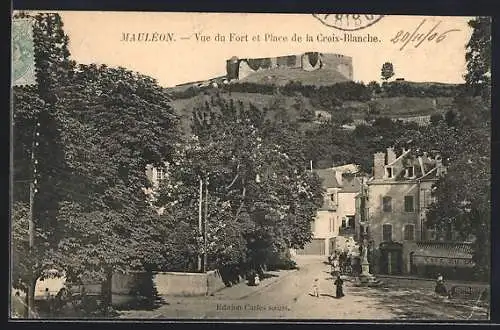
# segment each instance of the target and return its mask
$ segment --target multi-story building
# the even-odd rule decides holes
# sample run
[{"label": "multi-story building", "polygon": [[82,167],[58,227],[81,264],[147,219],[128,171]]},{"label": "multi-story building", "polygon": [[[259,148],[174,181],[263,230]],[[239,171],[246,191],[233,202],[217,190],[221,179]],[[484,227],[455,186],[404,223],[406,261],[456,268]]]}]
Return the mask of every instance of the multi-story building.
[{"label": "multi-story building", "polygon": [[456,242],[453,228],[448,229],[449,234],[445,241],[437,242],[434,231],[425,225],[426,213],[435,198],[431,195],[434,184],[446,173],[446,169],[439,154],[435,152],[432,156],[427,153],[418,154],[410,150],[402,150],[401,154],[397,155],[393,148],[388,148],[386,153],[379,152],[374,154],[373,176],[369,179],[356,198],[356,222],[358,226],[357,233],[358,240],[368,239],[371,247],[371,257],[374,271],[381,274],[402,274],[415,273],[418,264],[425,267],[436,266],[471,267],[471,252],[469,242]]},{"label": "multi-story building", "polygon": [[350,164],[347,165],[315,170],[322,181],[322,186],[324,190],[324,202],[318,211],[315,220],[311,223],[313,235],[313,240],[302,249],[295,251],[299,254],[316,255],[329,255],[336,249],[350,249],[354,243],[353,239],[355,231],[355,196],[360,193],[361,181],[358,175],[359,171],[356,165]]}]

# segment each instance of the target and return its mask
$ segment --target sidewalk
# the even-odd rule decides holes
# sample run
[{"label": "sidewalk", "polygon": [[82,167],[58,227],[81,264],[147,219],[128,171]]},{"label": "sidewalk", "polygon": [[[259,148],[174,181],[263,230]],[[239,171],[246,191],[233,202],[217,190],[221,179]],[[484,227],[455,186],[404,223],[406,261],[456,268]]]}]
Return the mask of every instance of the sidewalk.
[{"label": "sidewalk", "polygon": [[291,274],[297,271],[296,269],[294,270],[268,271],[264,273],[269,277],[262,279],[259,286],[248,286],[246,280],[243,280],[239,283],[230,287],[226,287],[208,296],[181,297],[169,296],[163,296],[166,301],[175,303],[176,301],[180,301],[184,302],[188,300],[241,300],[253,295],[276,283]]}]

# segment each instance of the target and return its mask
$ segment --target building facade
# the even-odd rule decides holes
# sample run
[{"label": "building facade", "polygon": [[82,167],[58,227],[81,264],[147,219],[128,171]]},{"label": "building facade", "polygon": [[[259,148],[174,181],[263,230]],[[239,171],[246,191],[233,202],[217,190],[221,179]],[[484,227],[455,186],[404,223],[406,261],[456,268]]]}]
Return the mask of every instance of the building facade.
[{"label": "building facade", "polygon": [[311,224],[312,228],[313,240],[302,249],[296,251],[297,254],[304,255],[329,255],[335,250],[354,249],[355,217],[355,197],[359,194],[361,187],[361,181],[358,175],[358,166],[351,164],[347,165],[325,169],[320,169],[315,171],[322,181],[322,186],[324,190],[324,202],[322,206],[318,211],[314,220]]},{"label": "building facade", "polygon": [[434,230],[425,226],[426,214],[429,207],[435,200],[432,194],[433,185],[446,173],[446,169],[439,154],[436,152],[432,155],[425,153],[418,154],[409,150],[403,150],[398,156],[393,148],[387,148],[386,153],[380,152],[374,154],[373,174],[356,197],[356,219],[357,227],[356,236],[358,240],[368,239],[370,243],[371,261],[375,273],[382,274],[415,274],[426,268],[432,267],[436,269],[450,267],[455,268],[471,268],[471,248],[469,242],[458,242],[451,227],[445,241],[437,241]]}]

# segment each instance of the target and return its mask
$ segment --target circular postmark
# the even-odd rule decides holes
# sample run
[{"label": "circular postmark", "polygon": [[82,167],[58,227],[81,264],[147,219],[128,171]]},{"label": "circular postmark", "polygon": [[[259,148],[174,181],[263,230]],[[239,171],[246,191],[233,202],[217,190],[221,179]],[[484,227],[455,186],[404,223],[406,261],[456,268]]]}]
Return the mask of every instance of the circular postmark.
[{"label": "circular postmark", "polygon": [[378,22],[385,15],[372,15],[350,14],[312,14],[317,19],[323,24],[329,27],[344,31],[351,31],[360,30],[368,27]]}]

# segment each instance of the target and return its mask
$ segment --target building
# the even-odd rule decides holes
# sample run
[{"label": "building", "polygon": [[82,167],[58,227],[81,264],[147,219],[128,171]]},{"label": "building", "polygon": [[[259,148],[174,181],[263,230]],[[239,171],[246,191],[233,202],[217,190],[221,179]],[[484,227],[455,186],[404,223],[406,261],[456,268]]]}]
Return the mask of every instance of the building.
[{"label": "building", "polygon": [[276,57],[240,59],[235,56],[226,61],[227,80],[240,80],[258,71],[266,70],[270,70],[282,68],[289,69],[299,69],[305,71],[325,70],[339,72],[346,80],[353,80],[353,70],[352,57],[339,54],[326,54],[315,52],[306,52],[308,53]]},{"label": "building", "polygon": [[315,170],[322,181],[322,186],[324,190],[324,202],[322,206],[318,211],[316,217],[312,223],[313,240],[302,249],[295,252],[300,255],[329,255],[336,249],[355,249],[354,243],[355,223],[355,196],[359,194],[361,187],[361,181],[358,166],[353,164],[349,164],[342,166]]},{"label": "building", "polygon": [[397,155],[393,148],[387,148],[386,153],[379,152],[374,154],[373,174],[356,198],[356,221],[359,226],[357,233],[358,241],[367,238],[371,243],[371,257],[375,272],[381,274],[413,274],[418,273],[425,268],[433,267],[437,269],[445,267],[460,268],[471,268],[471,243],[457,241],[451,227],[445,241],[437,241],[434,230],[425,226],[426,213],[434,198],[431,194],[434,184],[447,172],[440,155],[436,152],[432,155],[425,153],[418,154],[410,150],[402,150],[401,154]]},{"label": "building", "polygon": [[[167,178],[168,164],[169,163],[165,162],[164,167],[159,166],[147,165],[146,168],[146,176],[151,185],[149,188],[144,188],[143,190],[152,206],[157,197],[157,192],[161,182]],[[156,209],[159,214],[163,214],[164,210],[164,206]]]}]

